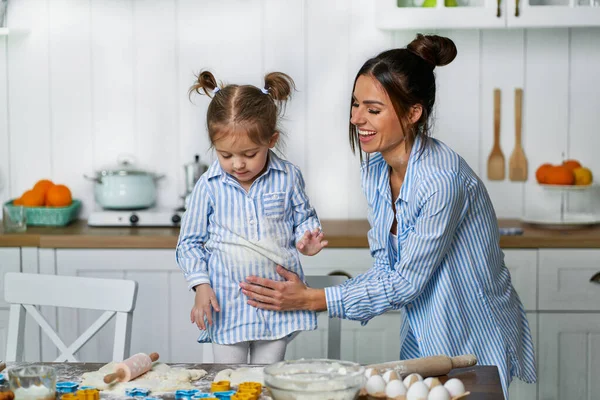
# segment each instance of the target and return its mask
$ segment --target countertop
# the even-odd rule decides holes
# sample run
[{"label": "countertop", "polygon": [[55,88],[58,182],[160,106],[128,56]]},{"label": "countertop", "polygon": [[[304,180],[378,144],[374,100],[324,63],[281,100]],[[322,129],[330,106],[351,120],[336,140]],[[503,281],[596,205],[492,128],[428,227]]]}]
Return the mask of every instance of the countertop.
[{"label": "countertop", "polygon": [[[180,228],[172,227],[146,228],[111,228],[88,227],[86,220],[78,220],[65,227],[29,227],[26,233],[5,233],[0,224],[0,247],[78,248],[132,248],[175,249]],[[563,230],[543,229],[525,224],[517,220],[503,219],[499,221],[500,227],[519,227],[523,229],[523,235],[502,236],[500,242],[501,248],[600,248],[600,225],[574,230]],[[322,226],[329,244],[327,248],[368,248],[367,234],[369,227],[367,220],[322,220]]]},{"label": "countertop", "polygon": [[[442,383],[451,378],[457,378],[461,380],[470,394],[467,398],[469,400],[500,400],[504,399],[498,372],[497,367],[493,366],[474,366],[472,367],[452,370],[449,374],[439,377]],[[73,376],[80,376],[84,373],[97,370],[105,364],[100,363],[35,363],[54,366],[57,374],[57,381],[74,380]],[[202,369],[206,370],[208,374],[197,383],[199,389],[204,390],[208,388],[216,373],[221,370],[227,368],[235,368],[242,367],[242,365],[210,364],[168,364],[176,367],[192,369]],[[156,396],[165,399],[173,399],[174,395],[172,393]],[[8,368],[32,363],[8,363]],[[266,396],[262,396],[262,398],[271,398]]]}]

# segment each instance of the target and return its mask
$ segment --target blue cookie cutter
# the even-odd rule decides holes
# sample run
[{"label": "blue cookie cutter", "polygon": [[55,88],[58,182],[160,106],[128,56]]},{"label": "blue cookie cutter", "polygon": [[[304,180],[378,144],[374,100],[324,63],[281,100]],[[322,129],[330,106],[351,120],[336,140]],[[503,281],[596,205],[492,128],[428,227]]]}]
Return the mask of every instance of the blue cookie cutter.
[{"label": "blue cookie cutter", "polygon": [[3,384],[5,382],[5,378],[4,374],[0,374],[0,384]]},{"label": "blue cookie cutter", "polygon": [[127,389],[126,391],[126,395],[132,397],[147,397],[150,391],[148,389],[142,388],[133,388],[131,389]]},{"label": "blue cookie cutter", "polygon": [[95,387],[91,386],[82,386],[78,389],[80,390],[95,389],[96,389]]},{"label": "blue cookie cutter", "polygon": [[216,398],[215,393],[199,393],[191,397],[192,400],[210,398],[214,398],[215,396]]},{"label": "blue cookie cutter", "polygon": [[197,389],[191,389],[189,390],[177,390],[175,393],[175,399],[190,399],[195,395],[201,392]]},{"label": "blue cookie cutter", "polygon": [[220,400],[230,400],[231,396],[232,396],[237,392],[234,390],[230,390],[232,391],[228,391],[216,392],[212,393],[211,396],[216,397]]},{"label": "blue cookie cutter", "polygon": [[70,393],[74,393],[78,390],[79,384],[76,382],[68,381],[64,381],[62,382],[57,382],[56,385],[56,392],[60,394]]}]

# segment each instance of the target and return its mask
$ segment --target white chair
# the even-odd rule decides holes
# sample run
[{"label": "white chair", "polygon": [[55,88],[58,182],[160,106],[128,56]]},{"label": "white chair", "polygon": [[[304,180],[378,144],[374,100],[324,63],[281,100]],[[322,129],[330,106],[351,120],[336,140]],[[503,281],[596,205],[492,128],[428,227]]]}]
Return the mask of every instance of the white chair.
[{"label": "white chair", "polygon": [[[26,311],[49,337],[61,353],[54,362],[77,362],[74,354],[94,336],[115,315],[116,321],[112,361],[120,361],[129,357],[130,350],[132,317],[137,295],[137,282],[131,280],[91,278],[21,273],[6,273],[4,279],[5,301],[10,304],[10,310],[6,356],[7,361],[22,361],[24,343],[25,317]],[[97,310],[105,311],[83,334],[67,347],[36,307],[35,305]]]},{"label": "white chair", "polygon": [[[327,352],[327,357],[331,359],[341,360],[341,319],[337,318],[329,318],[328,329]],[[309,287],[319,289],[339,285],[349,278],[345,275],[336,275],[320,276],[314,275],[312,276],[304,276]]]}]

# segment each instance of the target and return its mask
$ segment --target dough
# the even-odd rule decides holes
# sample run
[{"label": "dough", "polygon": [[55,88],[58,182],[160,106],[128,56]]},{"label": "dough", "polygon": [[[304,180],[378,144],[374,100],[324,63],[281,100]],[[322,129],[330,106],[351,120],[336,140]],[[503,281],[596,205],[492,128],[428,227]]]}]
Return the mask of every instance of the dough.
[{"label": "dough", "polygon": [[226,380],[230,382],[232,386],[236,386],[242,382],[258,382],[264,385],[263,371],[264,367],[242,367],[234,370],[232,369],[225,369],[219,372],[215,375],[214,382]]},{"label": "dough", "polygon": [[163,363],[155,362],[151,370],[132,381],[126,382],[121,382],[115,381],[110,384],[106,384],[103,380],[106,375],[114,372],[114,369],[117,363],[113,362],[103,365],[98,371],[83,373],[80,386],[91,386],[100,390],[124,395],[127,389],[136,388],[142,388],[149,389],[152,394],[172,392],[180,389],[184,390],[196,388],[190,383],[201,378],[207,374],[206,370],[196,369],[172,368]]}]

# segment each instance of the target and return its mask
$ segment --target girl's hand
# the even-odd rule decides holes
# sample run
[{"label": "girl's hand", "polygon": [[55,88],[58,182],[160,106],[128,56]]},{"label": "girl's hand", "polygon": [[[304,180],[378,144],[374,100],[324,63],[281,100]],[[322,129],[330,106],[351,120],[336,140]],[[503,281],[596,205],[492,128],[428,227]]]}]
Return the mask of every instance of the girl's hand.
[{"label": "girl's hand", "polygon": [[303,254],[308,256],[312,256],[320,252],[321,249],[328,245],[328,241],[323,240],[324,234],[318,227],[313,231],[306,231],[305,234],[302,238],[297,244],[297,249]]},{"label": "girl's hand", "polygon": [[192,323],[195,323],[202,330],[207,329],[203,318],[206,316],[209,325],[212,325],[212,313],[211,306],[216,312],[220,312],[220,308],[213,290],[209,284],[201,284],[196,286],[195,303],[190,315]]}]

